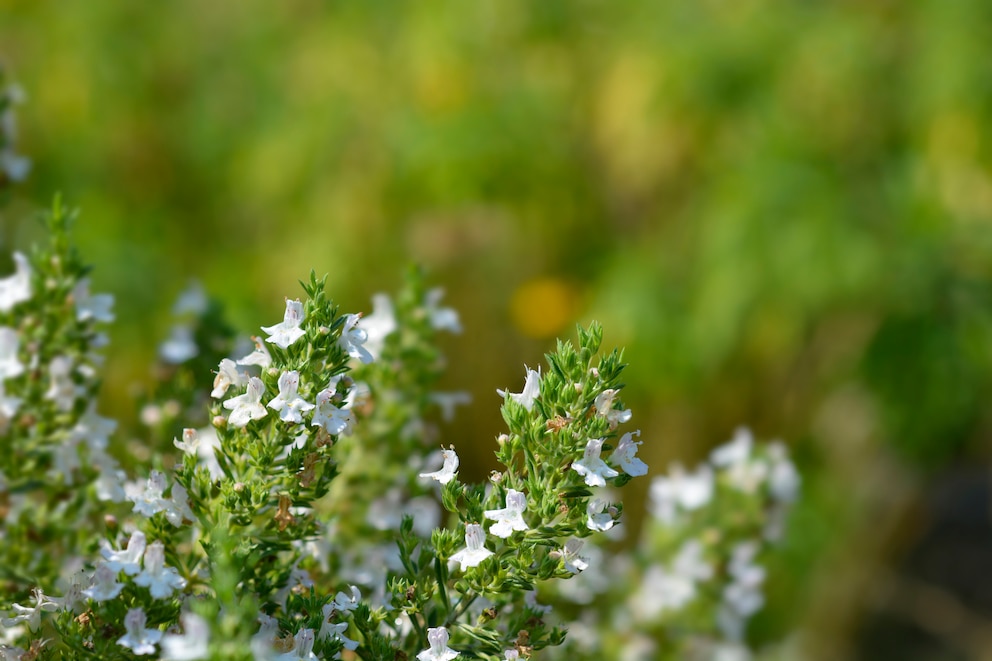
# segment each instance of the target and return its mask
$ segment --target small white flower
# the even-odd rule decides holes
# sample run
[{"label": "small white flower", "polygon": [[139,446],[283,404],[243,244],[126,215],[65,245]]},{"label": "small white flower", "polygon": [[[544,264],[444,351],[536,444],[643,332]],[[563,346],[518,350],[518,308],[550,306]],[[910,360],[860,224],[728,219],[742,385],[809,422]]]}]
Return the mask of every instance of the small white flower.
[{"label": "small white flower", "polygon": [[713,575],[713,567],[703,559],[703,545],[697,540],[690,540],[683,545],[673,561],[670,569],[659,565],[653,565],[645,573],[640,590],[634,596],[635,612],[639,620],[645,622],[654,621],[662,612],[682,609],[697,597],[697,584],[710,579]]},{"label": "small white flower", "polygon": [[17,377],[24,372],[24,364],[18,359],[19,342],[19,338],[15,329],[4,326],[0,328],[0,383],[5,379]]},{"label": "small white flower", "polygon": [[84,278],[78,282],[73,292],[73,299],[75,304],[77,321],[85,322],[90,320],[107,323],[111,322],[115,319],[112,309],[114,302],[114,297],[110,294],[91,295],[89,291],[89,278]]},{"label": "small white flower", "polygon": [[459,656],[459,652],[449,649],[447,645],[449,637],[448,631],[444,627],[428,628],[427,638],[428,636],[429,649],[421,651],[417,656],[418,661],[449,661]]},{"label": "small white flower", "polygon": [[195,429],[189,428],[184,428],[182,436],[183,440],[174,439],[173,445],[185,454],[197,455],[200,444],[199,432]]},{"label": "small white flower", "polygon": [[488,557],[494,554],[484,547],[484,544],[486,535],[481,525],[475,524],[467,524],[465,534],[466,548],[459,551],[451,556],[451,560],[459,563],[462,571],[464,571],[468,568],[475,567]]},{"label": "small white flower", "polygon": [[5,433],[10,421],[17,412],[23,401],[20,397],[6,396],[4,389],[4,385],[2,380],[0,380],[0,434]]},{"label": "small white flower", "polygon": [[458,405],[467,405],[471,403],[472,399],[470,393],[463,391],[457,391],[453,392],[435,392],[429,394],[429,399],[441,409],[442,417],[445,422],[451,422],[454,418],[455,410]]},{"label": "small white flower", "polygon": [[260,328],[269,335],[266,341],[286,349],[306,334],[300,327],[304,319],[303,304],[298,300],[286,299],[286,308],[283,322],[273,326]]},{"label": "small white flower", "polygon": [[109,437],[117,429],[117,421],[112,419],[103,417],[96,413],[95,403],[91,403],[86,412],[73,427],[69,435],[70,442],[85,442],[90,449],[106,449],[109,443]]},{"label": "small white flower", "polygon": [[714,488],[714,477],[712,469],[706,464],[700,465],[694,473],[686,473],[679,464],[672,464],[669,477],[659,476],[652,481],[649,491],[651,512],[663,523],[670,524],[675,521],[679,508],[689,511],[693,511],[708,504],[712,499]]},{"label": "small white flower", "polygon": [[333,382],[328,388],[318,393],[316,397],[316,407],[312,416],[311,426],[317,426],[323,428],[329,435],[345,435],[349,434],[354,423],[354,415],[352,411],[346,408],[339,408],[332,403],[336,392]]},{"label": "small white flower", "polygon": [[72,359],[65,356],[55,356],[49,365],[50,385],[45,394],[45,398],[54,402],[57,409],[64,412],[72,410],[77,398],[82,397],[84,389],[76,385],[71,376],[73,365]]},{"label": "small white flower", "polygon": [[365,330],[358,326],[361,316],[357,314],[348,314],[345,318],[345,322],[339,340],[339,345],[350,357],[358,359],[364,364],[372,363],[374,359],[371,353],[363,346],[366,341],[368,336]]},{"label": "small white flower", "polygon": [[372,296],[373,313],[362,317],[359,322],[359,327],[366,332],[365,346],[374,359],[378,359],[384,347],[386,338],[397,330],[397,323],[393,305],[388,295],[380,292]]},{"label": "small white flower", "polygon": [[606,484],[605,480],[619,476],[618,472],[610,467],[600,457],[603,443],[603,439],[591,439],[587,442],[583,458],[572,463],[572,469],[585,478],[585,483],[590,486],[597,486],[602,487]]},{"label": "small white flower", "polygon": [[223,407],[232,411],[228,420],[228,424],[234,427],[245,427],[249,421],[261,419],[267,416],[267,411],[261,403],[261,398],[265,391],[264,383],[258,377],[251,377],[248,381],[245,394],[237,396],[223,402]]},{"label": "small white flower", "polygon": [[184,635],[172,634],[165,634],[161,642],[162,650],[162,659],[172,661],[194,661],[207,658],[209,653],[209,637],[210,629],[208,623],[201,617],[193,613],[187,612],[180,616],[184,631]]},{"label": "small white flower", "polygon": [[168,521],[176,527],[180,527],[184,521],[195,521],[197,520],[190,508],[188,498],[188,491],[177,482],[173,484],[170,499],[165,501],[165,515]]},{"label": "small white flower", "polygon": [[345,649],[352,650],[357,648],[358,642],[347,637],[344,634],[348,627],[348,622],[334,623],[333,621],[334,617],[338,611],[336,604],[333,602],[324,605],[322,609],[323,619],[321,628],[317,634],[317,640],[324,640],[328,639],[341,641]]},{"label": "small white flower", "polygon": [[749,459],[753,443],[753,437],[749,429],[742,427],[737,429],[731,441],[713,450],[710,456],[710,460],[713,465],[720,468],[728,468],[734,465],[744,463]]},{"label": "small white flower", "polygon": [[441,469],[437,471],[428,473],[420,473],[418,477],[425,478],[430,478],[435,480],[442,484],[446,484],[454,478],[459,465],[459,459],[453,448],[446,450],[442,448],[441,453],[443,457],[443,464]]},{"label": "small white flower", "polygon": [[0,313],[6,313],[19,303],[29,300],[32,294],[31,285],[32,270],[28,260],[21,252],[14,252],[13,257],[15,264],[15,273],[7,278],[0,279]]},{"label": "small white flower", "polygon": [[501,538],[507,538],[515,531],[523,531],[529,529],[522,515],[527,507],[526,494],[509,488],[505,498],[506,507],[502,509],[483,511],[483,517],[498,521],[490,527],[489,532]]},{"label": "small white flower", "polygon": [[186,324],[174,324],[171,328],[169,337],[159,346],[159,356],[163,362],[175,365],[181,364],[199,355],[199,348],[195,341],[193,328]]},{"label": "small white flower", "polygon": [[143,485],[140,481],[130,482],[124,486],[128,499],[134,503],[133,511],[148,517],[165,510],[167,506],[163,493],[168,487],[168,479],[162,472],[153,470]]},{"label": "small white flower", "polygon": [[619,390],[613,389],[606,389],[596,397],[594,404],[597,414],[607,419],[610,429],[616,429],[619,424],[628,422],[633,415],[629,409],[624,410],[614,409],[613,405]]},{"label": "small white flower", "polygon": [[609,505],[608,501],[594,496],[589,502],[587,506],[587,527],[592,530],[605,532],[613,527],[615,522],[611,513],[606,511]]},{"label": "small white flower", "polygon": [[117,572],[122,571],[126,574],[132,576],[140,573],[140,562],[147,545],[146,536],[140,531],[135,531],[131,536],[125,549],[117,550],[112,549],[106,541],[102,542],[101,554],[105,560],[103,565],[113,571],[115,576]]},{"label": "small white flower", "polygon": [[272,360],[269,351],[258,337],[253,336],[252,339],[255,347],[253,351],[242,358],[236,361],[236,365],[249,366],[254,365],[266,370],[271,364]]},{"label": "small white flower", "polygon": [[636,457],[638,447],[643,442],[631,440],[633,436],[640,436],[640,430],[623,434],[616,448],[610,456],[610,462],[621,467],[626,474],[633,477],[646,475],[649,467],[640,459]]},{"label": "small white flower", "polygon": [[433,288],[427,292],[425,296],[424,307],[430,321],[431,325],[434,330],[447,330],[453,333],[458,334],[462,332],[462,328],[460,322],[458,312],[452,308],[443,308],[439,306],[440,301],[444,294],[444,290],[440,288]]},{"label": "small white flower", "polygon": [[118,572],[111,568],[106,564],[101,563],[97,567],[93,577],[91,586],[87,589],[82,591],[83,595],[98,602],[101,602],[116,598],[123,589],[124,585],[117,581]]},{"label": "small white flower", "polygon": [[146,629],[146,615],[141,607],[130,609],[124,619],[124,623],[127,633],[116,642],[120,645],[129,649],[136,655],[154,654],[156,650],[156,645],[161,639],[163,634],[159,629]]},{"label": "small white flower", "polygon": [[211,397],[218,399],[222,398],[230,386],[240,388],[244,381],[244,375],[238,370],[235,362],[229,358],[225,358],[220,361],[217,373],[213,383],[213,389],[211,392]]},{"label": "small white flower", "polygon": [[768,484],[772,497],[777,501],[785,503],[794,502],[798,496],[801,483],[801,478],[794,465],[789,458],[785,446],[780,442],[774,442],[768,446],[767,450],[769,459],[771,463],[770,472],[768,478]]},{"label": "small white flower", "polygon": [[172,314],[176,316],[184,316],[188,315],[199,316],[206,312],[209,304],[208,298],[201,284],[195,280],[191,280],[186,289],[181,292],[174,303],[172,310]]},{"label": "small white flower", "polygon": [[294,661],[301,660],[320,661],[318,657],[313,653],[312,649],[315,641],[315,637],[313,629],[305,628],[297,632],[294,637],[295,645],[293,650],[275,657],[275,661]]},{"label": "small white flower", "polygon": [[519,657],[519,652],[515,649],[509,649],[504,651],[505,661],[519,661],[520,655]]},{"label": "small white flower", "polygon": [[91,462],[100,471],[94,485],[98,499],[102,501],[123,502],[127,499],[124,484],[127,475],[119,468],[119,463],[100,448],[91,448]]},{"label": "small white flower", "polygon": [[565,569],[573,574],[577,574],[588,568],[588,563],[587,558],[580,557],[579,552],[584,544],[583,540],[575,538],[569,538],[565,543],[561,550],[552,551],[549,555],[563,560]]},{"label": "small white flower", "polygon": [[27,607],[16,603],[11,606],[16,614],[9,618],[0,620],[0,625],[7,628],[13,627],[24,621],[31,631],[36,631],[40,626],[41,613],[44,611],[52,612],[58,610],[59,605],[43,594],[41,590],[36,588],[31,592],[35,601],[35,605],[31,607]]},{"label": "small white flower", "polygon": [[355,585],[349,586],[350,596],[341,591],[336,594],[333,604],[336,609],[340,611],[352,611],[357,607],[361,599],[361,592]]},{"label": "small white flower", "polygon": [[160,542],[155,542],[147,546],[144,555],[144,568],[134,579],[134,584],[149,588],[151,595],[154,599],[165,599],[171,597],[173,591],[183,589],[187,582],[180,576],[175,568],[164,566],[164,545]]},{"label": "small white flower", "polygon": [[521,393],[516,394],[503,390],[498,389],[497,392],[504,399],[508,397],[522,406],[528,411],[532,410],[535,400],[540,395],[540,367],[536,371],[532,370],[525,366],[526,374],[525,384]]},{"label": "small white flower", "polygon": [[280,419],[286,422],[297,423],[302,422],[302,414],[314,409],[314,405],[298,396],[299,378],[299,372],[294,370],[283,372],[280,376],[278,382],[279,394],[268,403],[268,407],[279,412]]}]

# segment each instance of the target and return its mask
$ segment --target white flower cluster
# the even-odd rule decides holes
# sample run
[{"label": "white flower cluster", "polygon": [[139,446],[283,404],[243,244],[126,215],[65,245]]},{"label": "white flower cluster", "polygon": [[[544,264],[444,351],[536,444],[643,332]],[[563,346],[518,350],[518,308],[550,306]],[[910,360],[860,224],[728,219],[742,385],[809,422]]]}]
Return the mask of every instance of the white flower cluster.
[{"label": "white flower cluster", "polygon": [[[300,375],[297,370],[283,371],[278,378],[278,394],[263,405],[265,386],[261,379],[239,369],[239,367],[256,366],[266,369],[270,367],[272,359],[264,344],[256,339],[254,351],[239,360],[223,359],[219,365],[211,396],[217,399],[223,398],[229,389],[245,387],[245,392],[223,402],[223,407],[231,412],[227,419],[227,424],[234,427],[245,427],[249,422],[266,418],[270,409],[276,411],[281,421],[293,424],[305,423],[305,414],[310,414],[310,424],[333,436],[346,435],[351,431],[354,421],[353,406],[357,390],[354,386],[348,388],[343,396],[338,393],[338,385],[342,380],[342,374],[331,377],[326,387],[317,393],[314,404],[299,395]],[[287,300],[284,320],[279,324],[261,329],[268,334],[266,341],[286,349],[303,337],[304,308],[300,300]],[[361,315],[349,314],[345,318],[339,345],[348,355],[366,364],[374,359],[364,346],[367,339],[366,331],[357,326]]]}]

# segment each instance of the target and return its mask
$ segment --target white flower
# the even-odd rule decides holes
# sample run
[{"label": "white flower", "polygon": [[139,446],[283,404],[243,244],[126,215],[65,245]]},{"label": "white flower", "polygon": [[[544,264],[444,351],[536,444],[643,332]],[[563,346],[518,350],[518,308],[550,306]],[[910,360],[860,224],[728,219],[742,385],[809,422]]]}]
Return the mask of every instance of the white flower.
[{"label": "white flower", "polygon": [[168,521],[176,527],[180,527],[184,520],[191,521],[196,521],[196,518],[190,508],[188,498],[188,491],[176,481],[172,487],[170,499],[165,501],[165,515]]},{"label": "white flower", "polygon": [[589,567],[587,559],[578,555],[584,543],[582,539],[570,538],[565,543],[562,549],[553,551],[548,556],[563,559],[565,569],[574,574],[578,574]]},{"label": "white flower", "polygon": [[268,403],[268,407],[279,412],[280,419],[286,422],[297,423],[302,422],[302,414],[313,409],[315,404],[311,404],[298,396],[299,378],[299,372],[294,370],[283,372],[280,376],[278,382],[279,394]]},{"label": "white flower", "polygon": [[19,342],[19,338],[17,332],[12,328],[4,326],[0,328],[0,383],[5,379],[17,377],[24,372],[24,366],[18,358]]},{"label": "white flower", "polygon": [[6,396],[2,379],[0,379],[0,434],[5,433],[9,422],[17,412],[23,400],[22,398],[10,396]]},{"label": "white flower", "polygon": [[767,449],[769,458],[771,462],[770,473],[768,477],[768,484],[772,497],[779,502],[790,503],[796,501],[801,483],[801,478],[793,463],[789,459],[785,446],[780,442],[776,442],[769,445]]},{"label": "white flower", "polygon": [[188,315],[199,316],[206,312],[209,304],[209,300],[201,284],[195,280],[191,280],[186,289],[181,292],[174,303],[172,310],[172,314],[176,316],[183,316]]},{"label": "white flower", "polygon": [[459,652],[449,649],[447,645],[449,637],[447,630],[443,627],[437,627],[435,628],[429,628],[427,633],[429,649],[421,651],[417,656],[418,661],[449,661],[459,656]]},{"label": "white flower", "polygon": [[745,462],[749,459],[753,443],[753,438],[749,429],[742,427],[737,429],[731,441],[713,450],[710,456],[710,460],[713,465],[720,468],[726,468]]},{"label": "white flower", "polygon": [[91,403],[86,412],[73,427],[69,434],[70,442],[85,442],[90,449],[106,449],[109,443],[109,437],[117,429],[117,421],[103,417],[96,413],[95,403]]},{"label": "white flower", "polygon": [[124,622],[127,633],[117,641],[118,644],[131,650],[136,655],[154,654],[156,650],[156,645],[161,639],[163,634],[159,629],[146,629],[146,615],[141,607],[130,609],[125,617]]},{"label": "white flower", "polygon": [[319,640],[331,639],[340,641],[343,645],[345,649],[352,650],[357,648],[358,642],[347,637],[344,634],[348,627],[348,622],[334,623],[333,619],[338,610],[335,603],[333,602],[324,605],[322,609],[323,619],[321,628],[315,637]]},{"label": "white flower", "polygon": [[587,506],[587,527],[592,530],[605,532],[614,526],[614,519],[611,513],[607,509],[609,505],[608,501],[594,496],[589,502]]},{"label": "white flower", "polygon": [[119,469],[119,463],[100,448],[91,448],[91,458],[93,465],[98,468],[99,474],[94,484],[98,499],[102,501],[123,502],[127,499],[124,487],[125,473]]},{"label": "white flower", "polygon": [[105,560],[103,565],[113,571],[115,576],[117,572],[122,571],[126,574],[132,576],[140,572],[140,562],[147,545],[146,536],[140,531],[135,531],[128,541],[126,549],[116,550],[112,549],[106,541],[102,542],[101,554]]},{"label": "white flower", "polygon": [[470,404],[472,400],[470,393],[463,391],[456,391],[454,392],[434,392],[429,394],[429,399],[441,409],[442,417],[444,421],[449,422],[453,420],[455,412],[456,406]]},{"label": "white flower", "polygon": [[333,607],[339,611],[351,611],[356,609],[361,599],[361,592],[355,585],[349,586],[350,596],[341,591],[337,593],[333,602]]},{"label": "white flower", "polygon": [[349,434],[354,423],[354,415],[352,411],[346,408],[339,408],[332,403],[336,393],[333,382],[329,387],[318,393],[316,399],[316,407],[312,417],[311,426],[318,426],[324,429],[329,435],[345,435]]},{"label": "white flower", "polygon": [[697,583],[711,579],[713,575],[713,567],[703,559],[703,546],[698,540],[690,540],[682,546],[672,563],[671,570],[655,564],[645,572],[641,588],[634,597],[635,611],[640,621],[649,622],[654,620],[664,611],[682,609],[697,597]]},{"label": "white flower", "polygon": [[527,507],[526,494],[509,488],[505,498],[506,507],[503,509],[483,511],[483,517],[498,521],[490,527],[489,532],[501,538],[507,538],[515,531],[523,531],[529,529],[522,515]]},{"label": "white flower", "polygon": [[249,421],[261,419],[267,416],[267,411],[261,403],[261,398],[265,391],[264,383],[258,377],[251,377],[247,384],[246,392],[223,402],[223,407],[232,411],[228,420],[228,424],[235,427],[245,427]]},{"label": "white flower", "polygon": [[459,563],[462,571],[464,571],[468,568],[475,567],[488,557],[494,554],[484,547],[484,544],[486,535],[481,525],[475,524],[467,524],[465,534],[466,548],[459,551],[451,556],[451,560]]},{"label": "white flower", "polygon": [[144,568],[134,579],[135,584],[149,588],[151,595],[154,599],[165,599],[170,597],[174,590],[180,590],[186,586],[186,580],[180,577],[176,568],[164,566],[164,545],[160,542],[155,542],[147,546],[144,555]]},{"label": "white flower", "polygon": [[631,440],[633,436],[640,436],[640,430],[623,434],[617,446],[610,457],[610,462],[621,467],[626,474],[633,477],[646,475],[648,467],[643,461],[636,457],[638,446],[643,442]]},{"label": "white flower", "polygon": [[199,432],[195,429],[189,428],[184,428],[182,436],[183,440],[174,439],[173,445],[185,454],[197,455],[200,444]]},{"label": "white flower", "polygon": [[89,291],[89,278],[84,278],[79,281],[73,291],[73,299],[75,304],[77,321],[82,322],[90,320],[107,323],[111,322],[115,319],[112,310],[114,303],[114,297],[110,294],[91,295]]},{"label": "white flower", "polygon": [[350,357],[358,359],[364,364],[372,363],[374,359],[371,353],[363,346],[367,339],[367,334],[365,330],[358,326],[361,316],[357,314],[348,314],[346,316],[339,340],[339,345]]},{"label": "white flower", "polygon": [[37,588],[31,591],[35,601],[35,605],[31,607],[22,606],[19,604],[11,604],[16,614],[12,617],[0,620],[0,625],[7,628],[13,627],[22,622],[27,623],[28,627],[31,631],[36,631],[40,626],[41,613],[44,611],[52,612],[58,610],[59,605],[43,594],[41,590]]},{"label": "white flower", "polygon": [[672,464],[669,477],[661,476],[655,477],[649,489],[650,507],[654,515],[665,524],[673,523],[680,507],[688,511],[696,510],[710,502],[714,488],[714,476],[711,468],[705,464],[700,465],[694,473],[686,473],[679,464]]},{"label": "white flower", "polygon": [[360,318],[359,325],[366,333],[365,346],[374,359],[378,359],[384,347],[386,338],[397,330],[397,323],[393,305],[388,295],[379,292],[372,297],[373,313]]},{"label": "white flower", "polygon": [[272,361],[271,356],[268,350],[258,337],[252,336],[255,348],[251,353],[236,361],[237,365],[247,366],[254,365],[265,369],[270,366]]},{"label": "white flower", "polygon": [[193,661],[207,658],[209,653],[208,645],[210,629],[208,623],[201,617],[193,613],[185,612],[180,617],[185,635],[165,634],[161,642],[162,650],[162,659],[172,661]]},{"label": "white flower", "polygon": [[235,362],[229,358],[225,358],[220,361],[217,373],[213,383],[213,389],[211,392],[211,397],[218,399],[222,398],[231,385],[239,389],[244,381],[245,376],[238,370]]},{"label": "white flower", "polygon": [[629,409],[624,410],[614,409],[613,405],[619,390],[613,389],[606,389],[595,398],[594,406],[598,415],[606,418],[609,424],[610,429],[616,429],[619,424],[628,422],[633,415]]},{"label": "white flower", "polygon": [[441,453],[443,457],[443,464],[441,469],[437,471],[428,473],[420,473],[418,477],[425,478],[430,478],[435,480],[442,484],[446,484],[454,478],[459,465],[459,459],[453,448],[446,450],[442,448]]},{"label": "white flower", "polygon": [[21,252],[14,252],[13,257],[15,264],[15,273],[7,278],[0,279],[0,313],[5,313],[11,310],[14,306],[31,298],[31,282],[32,270],[28,260]]},{"label": "white flower", "polygon": [[306,660],[319,661],[319,657],[314,654],[312,650],[315,641],[315,637],[313,629],[305,628],[297,632],[294,637],[295,645],[293,650],[275,657],[275,661],[294,661],[302,659]]},{"label": "white flower", "polygon": [[537,371],[532,370],[525,366],[526,374],[525,384],[521,393],[516,394],[503,390],[497,389],[497,393],[504,399],[508,397],[522,406],[528,411],[532,410],[535,400],[540,395],[540,366]]},{"label": "white flower", "polygon": [[587,442],[583,458],[572,463],[572,469],[585,478],[585,483],[590,486],[597,486],[602,487],[606,484],[605,480],[618,476],[618,472],[607,465],[600,456],[604,439],[591,439]]},{"label": "white flower", "polygon": [[425,296],[424,307],[430,321],[432,328],[436,330],[446,330],[457,334],[462,332],[458,312],[452,308],[445,308],[439,307],[439,303],[444,294],[444,290],[440,288],[435,288],[428,291]]},{"label": "white flower", "polygon": [[143,485],[140,481],[130,482],[125,485],[125,491],[128,499],[134,503],[133,511],[148,517],[165,510],[167,506],[163,494],[168,487],[168,479],[162,472],[153,470]]},{"label": "white flower", "polygon": [[82,591],[83,595],[98,602],[106,601],[117,597],[125,586],[117,581],[118,572],[113,569],[106,564],[101,563],[97,567],[93,577],[91,586],[87,589]]},{"label": "white flower", "polygon": [[286,299],[286,308],[283,323],[268,327],[260,327],[263,331],[269,335],[265,340],[285,349],[305,335],[305,331],[300,327],[304,319],[303,304],[298,300]]},{"label": "white flower", "polygon": [[519,657],[519,652],[515,649],[509,649],[504,651],[505,661],[519,661],[520,655]]},{"label": "white flower", "polygon": [[765,577],[765,568],[753,563],[759,549],[758,544],[752,540],[738,544],[733,550],[727,569],[733,580],[723,589],[723,602],[717,614],[717,622],[725,637],[733,641],[741,641],[744,636],[744,631],[747,620],[764,606],[762,587]]},{"label": "white flower", "polygon": [[185,324],[174,324],[171,328],[169,337],[159,346],[159,356],[165,363],[177,365],[185,362],[199,355],[199,349],[195,341],[193,328]]},{"label": "white flower", "polygon": [[258,619],[260,626],[258,631],[253,635],[250,643],[255,661],[270,661],[274,655],[273,647],[275,643],[279,630],[278,620],[265,614],[264,612],[259,612]]},{"label": "white flower", "polygon": [[44,397],[54,402],[57,409],[61,411],[71,411],[77,398],[83,395],[84,390],[75,384],[71,375],[73,363],[71,358],[64,356],[55,356],[49,365],[50,385]]}]

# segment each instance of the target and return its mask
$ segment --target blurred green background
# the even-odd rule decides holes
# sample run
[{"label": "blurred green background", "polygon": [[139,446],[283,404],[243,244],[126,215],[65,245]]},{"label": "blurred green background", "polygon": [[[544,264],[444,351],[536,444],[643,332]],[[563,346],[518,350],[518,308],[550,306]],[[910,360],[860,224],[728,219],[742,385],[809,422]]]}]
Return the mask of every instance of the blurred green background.
[{"label": "blurred green background", "polygon": [[[115,293],[118,313],[102,409],[134,425],[133,384],[146,380],[175,295],[194,277],[225,302],[234,325],[245,333],[275,322],[310,268],[329,273],[330,288],[346,310],[369,310],[371,293],[396,290],[407,263],[421,263],[462,315],[465,332],[447,342],[450,389],[468,389],[475,399],[444,436],[471,457],[466,470],[484,475],[500,423],[495,387],[518,387],[557,334],[571,334],[572,324],[598,318],[630,363],[625,397],[646,440],[643,452],[657,474],[675,457],[691,464],[745,423],[763,439],[786,438],[805,476],[804,495],[770,586],[770,605],[751,628],[758,644],[797,630],[801,658],[992,659],[992,491],[989,487],[992,422],[992,3],[977,0],[841,1],[480,0],[456,3],[268,1],[58,2],[0,0],[0,59],[28,96],[20,109],[20,149],[34,161],[33,172],[0,213],[0,256],[41,237],[32,215],[58,191],[82,213],[75,237],[95,270],[94,290]],[[647,481],[633,484],[635,502],[646,493]]]}]

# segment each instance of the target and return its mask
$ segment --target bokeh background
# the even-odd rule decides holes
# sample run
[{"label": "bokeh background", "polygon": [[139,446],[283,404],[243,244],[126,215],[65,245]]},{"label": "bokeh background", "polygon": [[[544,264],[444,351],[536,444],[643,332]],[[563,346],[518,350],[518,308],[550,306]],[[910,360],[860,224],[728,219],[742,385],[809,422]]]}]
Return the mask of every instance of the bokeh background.
[{"label": "bokeh background", "polygon": [[[134,386],[146,381],[175,296],[193,277],[225,302],[232,324],[246,334],[275,321],[311,267],[324,273],[344,310],[369,310],[372,293],[396,289],[408,264],[420,263],[461,313],[465,332],[445,343],[450,365],[445,386],[474,396],[444,433],[467,457],[465,471],[483,476],[500,423],[495,387],[517,387],[556,337],[593,318],[604,323],[607,343],[626,346],[628,402],[646,440],[642,453],[658,473],[675,458],[691,464],[745,423],[762,439],[786,439],[804,475],[804,493],[769,586],[770,603],[750,629],[758,645],[798,632],[802,659],[992,659],[992,133],[992,3],[983,0],[851,1],[486,0],[418,3],[235,0],[100,3],[0,0],[0,59],[27,95],[19,110],[20,148],[35,165],[0,213],[0,267],[9,270],[8,252],[42,237],[33,215],[58,192],[81,212],[75,240],[94,265],[94,290],[115,293],[118,313],[102,407],[137,435]],[[647,485],[634,482],[631,503],[644,497]],[[639,507],[629,506],[630,524],[636,534]]]}]

